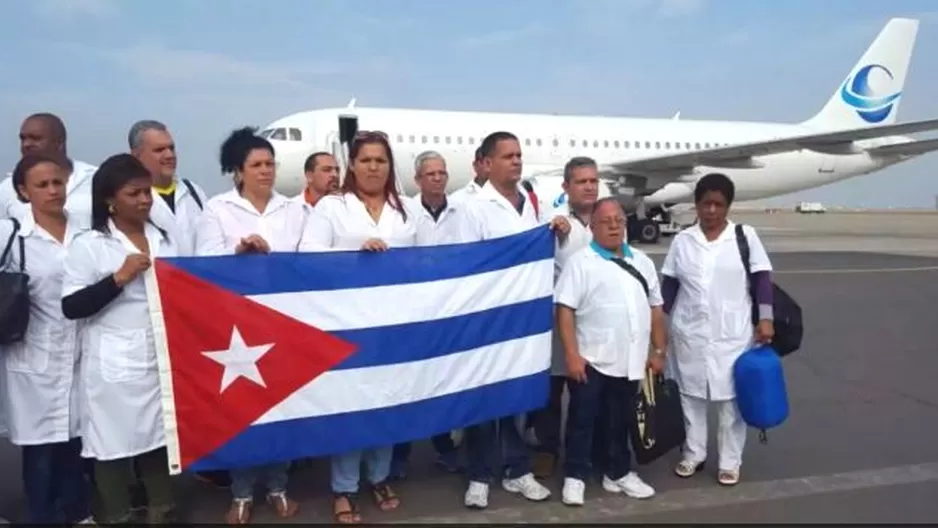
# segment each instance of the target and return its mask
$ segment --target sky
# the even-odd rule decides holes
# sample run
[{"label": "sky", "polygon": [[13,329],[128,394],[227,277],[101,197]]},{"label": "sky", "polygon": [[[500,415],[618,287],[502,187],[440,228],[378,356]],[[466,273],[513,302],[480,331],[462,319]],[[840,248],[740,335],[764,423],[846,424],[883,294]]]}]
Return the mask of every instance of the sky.
[{"label": "sky", "polygon": [[[61,115],[68,128],[70,156],[94,164],[127,148],[126,130],[137,119],[157,119],[169,125],[177,142],[181,176],[197,180],[212,194],[229,189],[230,182],[218,172],[218,145],[232,129],[246,125],[260,126],[298,111],[345,105],[354,96],[358,105],[436,109],[585,114],[669,118],[680,110],[681,118],[799,122],[813,115],[829,98],[889,18],[903,16],[921,19],[917,44],[899,113],[899,121],[938,118],[938,4],[933,0],[786,0],[782,2],[739,0],[512,0],[437,1],[433,0],[162,0],[155,2],[120,0],[7,0],[0,21],[0,115],[0,167],[12,167],[18,158],[17,129],[30,113],[48,111]],[[806,200],[860,207],[935,207],[938,183],[938,152],[877,173],[774,200],[780,204]]]}]

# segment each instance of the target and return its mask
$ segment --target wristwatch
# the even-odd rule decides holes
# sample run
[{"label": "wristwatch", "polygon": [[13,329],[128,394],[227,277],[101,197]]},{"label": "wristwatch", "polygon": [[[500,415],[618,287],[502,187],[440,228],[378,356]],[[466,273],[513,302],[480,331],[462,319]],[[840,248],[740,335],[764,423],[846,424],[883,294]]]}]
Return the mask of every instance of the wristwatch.
[{"label": "wristwatch", "polygon": [[663,350],[659,349],[654,349],[653,351],[653,355],[660,357],[665,357],[665,353]]}]

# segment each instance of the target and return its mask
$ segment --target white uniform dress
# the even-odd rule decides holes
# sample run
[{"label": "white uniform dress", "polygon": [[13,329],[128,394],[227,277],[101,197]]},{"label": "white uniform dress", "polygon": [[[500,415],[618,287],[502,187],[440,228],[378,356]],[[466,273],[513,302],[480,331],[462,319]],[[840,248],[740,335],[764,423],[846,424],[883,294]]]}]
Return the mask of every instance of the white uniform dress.
[{"label": "white uniform dress", "polygon": [[[730,223],[714,241],[708,241],[698,225],[691,226],[675,236],[662,267],[662,274],[678,279],[680,286],[670,314],[670,349],[671,365],[680,388],[688,431],[684,454],[688,462],[699,463],[706,458],[707,422],[706,412],[708,400],[719,402],[719,418],[720,469],[735,471],[740,465],[747,428],[736,408],[733,374],[734,361],[753,343],[753,329],[751,321],[751,301],[747,287],[747,279],[735,237],[735,224]],[[749,242],[752,273],[773,270],[760,238],[750,226],[744,226],[744,231]]]},{"label": "white uniform dress", "polygon": [[[92,177],[98,168],[80,161],[72,160],[73,169],[66,186],[66,210],[72,213],[72,217],[80,221],[90,223],[91,219],[91,193]],[[12,177],[10,176],[0,183],[0,218],[15,218],[22,221],[30,211],[30,205],[22,202],[18,199],[12,183]]]},{"label": "white uniform dress", "polygon": [[[103,461],[126,458],[146,453],[165,446],[160,384],[154,339],[149,312],[145,275],[154,273],[151,268],[123,287],[122,292],[99,312],[81,321],[82,358],[81,363],[81,390],[83,456]],[[62,297],[64,297],[97,283],[120,269],[128,255],[142,252],[109,220],[109,234],[88,230],[76,237],[67,251]],[[145,229],[151,257],[177,257],[177,246],[155,227],[148,224]]]},{"label": "white uniform dress", "polygon": [[[38,445],[67,442],[79,435],[79,369],[80,351],[77,322],[66,319],[62,313],[61,300],[64,261],[69,247],[75,236],[86,228],[87,224],[69,215],[64,239],[61,243],[36,223],[30,209],[22,220],[18,235],[23,237],[25,258],[25,271],[29,276],[30,318],[26,336],[21,342],[6,346],[2,353],[3,390],[0,394],[7,417],[10,441],[17,446]],[[8,269],[19,271],[21,263],[18,241],[13,243]],[[6,243],[12,233],[12,222],[0,220],[0,242]]]},{"label": "white uniform dress", "polygon": [[331,233],[328,222],[314,209],[287,198],[278,193],[274,193],[263,213],[259,212],[249,201],[240,196],[236,189],[211,198],[197,224],[195,240],[196,254],[201,255],[233,254],[241,239],[257,234],[269,244],[271,252],[321,251],[327,249],[331,241]]},{"label": "white uniform dress", "polygon": [[[154,202],[150,213],[152,221],[158,226],[169,232],[171,238],[177,243],[179,256],[190,256],[195,254],[195,236],[197,225],[202,209],[185,183],[180,178],[176,183],[173,199],[174,206],[171,210],[164,198],[154,192]],[[189,180],[201,203],[203,208],[208,200],[204,192],[198,184]]]}]

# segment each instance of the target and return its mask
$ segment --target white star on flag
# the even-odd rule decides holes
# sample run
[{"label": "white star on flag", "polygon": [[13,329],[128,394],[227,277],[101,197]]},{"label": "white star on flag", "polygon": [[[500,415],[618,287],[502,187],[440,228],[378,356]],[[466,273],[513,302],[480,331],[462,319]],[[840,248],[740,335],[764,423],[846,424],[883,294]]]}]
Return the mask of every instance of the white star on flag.
[{"label": "white star on flag", "polygon": [[262,345],[250,346],[246,345],[238,329],[234,325],[228,350],[201,352],[206,356],[224,367],[224,371],[221,382],[220,394],[224,392],[238,377],[243,377],[252,381],[261,386],[266,387],[264,380],[256,365],[257,361],[267,353],[276,343],[271,343]]}]

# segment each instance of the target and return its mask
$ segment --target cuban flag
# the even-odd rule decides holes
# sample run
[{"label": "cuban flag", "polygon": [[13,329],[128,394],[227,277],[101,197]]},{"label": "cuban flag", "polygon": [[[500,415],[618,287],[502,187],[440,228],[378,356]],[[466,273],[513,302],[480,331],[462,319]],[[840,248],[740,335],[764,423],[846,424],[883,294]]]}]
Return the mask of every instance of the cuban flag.
[{"label": "cuban flag", "polygon": [[431,247],[399,248],[380,253],[352,251],[157,259],[149,276],[150,307],[159,364],[170,472],[225,469],[334,454],[416,440],[504,416],[515,415],[543,406],[547,400],[551,346],[554,239],[546,225],[513,236],[481,242]]}]

